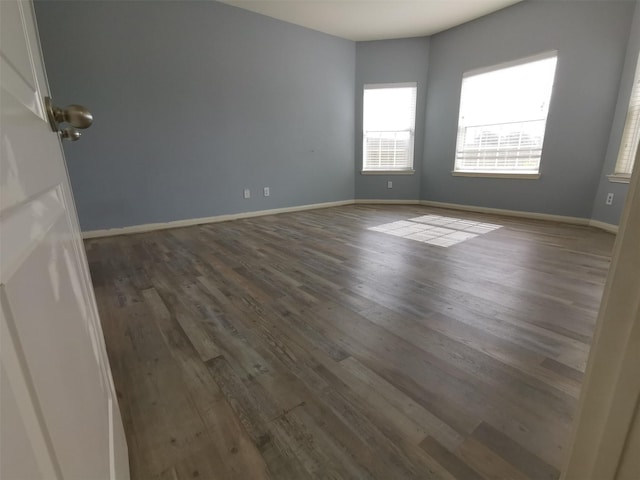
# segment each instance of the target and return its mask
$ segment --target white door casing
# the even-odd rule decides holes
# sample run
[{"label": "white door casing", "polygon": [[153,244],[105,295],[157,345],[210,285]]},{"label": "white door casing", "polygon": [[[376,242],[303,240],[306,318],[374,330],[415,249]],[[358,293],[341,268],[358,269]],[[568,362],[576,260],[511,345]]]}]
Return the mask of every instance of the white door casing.
[{"label": "white door casing", "polygon": [[59,137],[50,128],[45,114],[43,98],[49,95],[31,0],[0,0],[0,247],[0,477],[6,480],[48,478],[88,480],[89,479],[129,479],[127,447],[100,324]]},{"label": "white door casing", "polygon": [[571,446],[561,480],[637,480],[640,475],[640,339],[640,147],[636,152],[635,166],[627,193],[619,231],[614,248],[611,265],[605,287],[572,433]]}]

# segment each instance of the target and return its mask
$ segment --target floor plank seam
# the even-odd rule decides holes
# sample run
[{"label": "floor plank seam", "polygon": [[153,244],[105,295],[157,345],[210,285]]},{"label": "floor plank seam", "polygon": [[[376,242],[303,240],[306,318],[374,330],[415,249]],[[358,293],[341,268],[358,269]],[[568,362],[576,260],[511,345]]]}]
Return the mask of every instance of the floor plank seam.
[{"label": "floor plank seam", "polygon": [[[357,205],[86,241],[87,253],[130,451],[133,480],[200,478],[278,479],[333,478],[355,479],[429,478],[557,480],[562,464],[614,238],[609,234],[562,225],[419,206]],[[425,215],[437,215],[459,225],[492,223],[502,227],[445,248],[367,229]]]}]

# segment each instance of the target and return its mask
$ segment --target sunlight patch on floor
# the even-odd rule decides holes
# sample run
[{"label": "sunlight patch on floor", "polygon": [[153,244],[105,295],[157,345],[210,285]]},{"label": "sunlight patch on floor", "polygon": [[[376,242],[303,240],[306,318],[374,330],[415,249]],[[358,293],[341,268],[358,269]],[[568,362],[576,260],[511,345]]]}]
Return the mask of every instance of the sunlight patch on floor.
[{"label": "sunlight patch on floor", "polygon": [[410,239],[424,243],[444,247],[448,247],[500,228],[501,225],[492,224],[435,215],[425,215],[407,220],[403,220],[368,228],[370,230]]}]

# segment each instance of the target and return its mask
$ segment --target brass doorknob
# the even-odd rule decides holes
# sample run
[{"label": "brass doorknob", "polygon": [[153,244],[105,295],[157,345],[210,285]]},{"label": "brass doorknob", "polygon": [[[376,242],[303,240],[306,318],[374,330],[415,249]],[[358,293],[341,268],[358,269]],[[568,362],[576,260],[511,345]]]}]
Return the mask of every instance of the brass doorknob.
[{"label": "brass doorknob", "polygon": [[[51,127],[54,132],[59,132],[62,137],[73,141],[77,140],[80,136],[79,132],[75,131],[75,128],[85,129],[92,125],[93,121],[93,117],[88,109],[80,105],[70,105],[63,109],[55,106],[50,97],[45,97],[45,105],[49,122]],[[74,127],[73,131],[69,128],[62,130],[58,124],[67,123]]]}]

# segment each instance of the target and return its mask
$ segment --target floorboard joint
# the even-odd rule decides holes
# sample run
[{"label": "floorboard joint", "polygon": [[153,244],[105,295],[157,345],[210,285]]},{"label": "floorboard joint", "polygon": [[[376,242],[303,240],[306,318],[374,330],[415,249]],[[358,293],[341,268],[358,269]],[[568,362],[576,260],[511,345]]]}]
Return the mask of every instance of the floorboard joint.
[{"label": "floorboard joint", "polygon": [[[87,253],[130,452],[132,480],[199,478],[248,479],[463,479],[557,480],[562,466],[615,236],[592,228],[411,205],[352,205],[168,230],[87,240]],[[375,230],[378,225],[399,225],[434,214],[459,227],[473,223],[501,226],[446,248]]]}]

